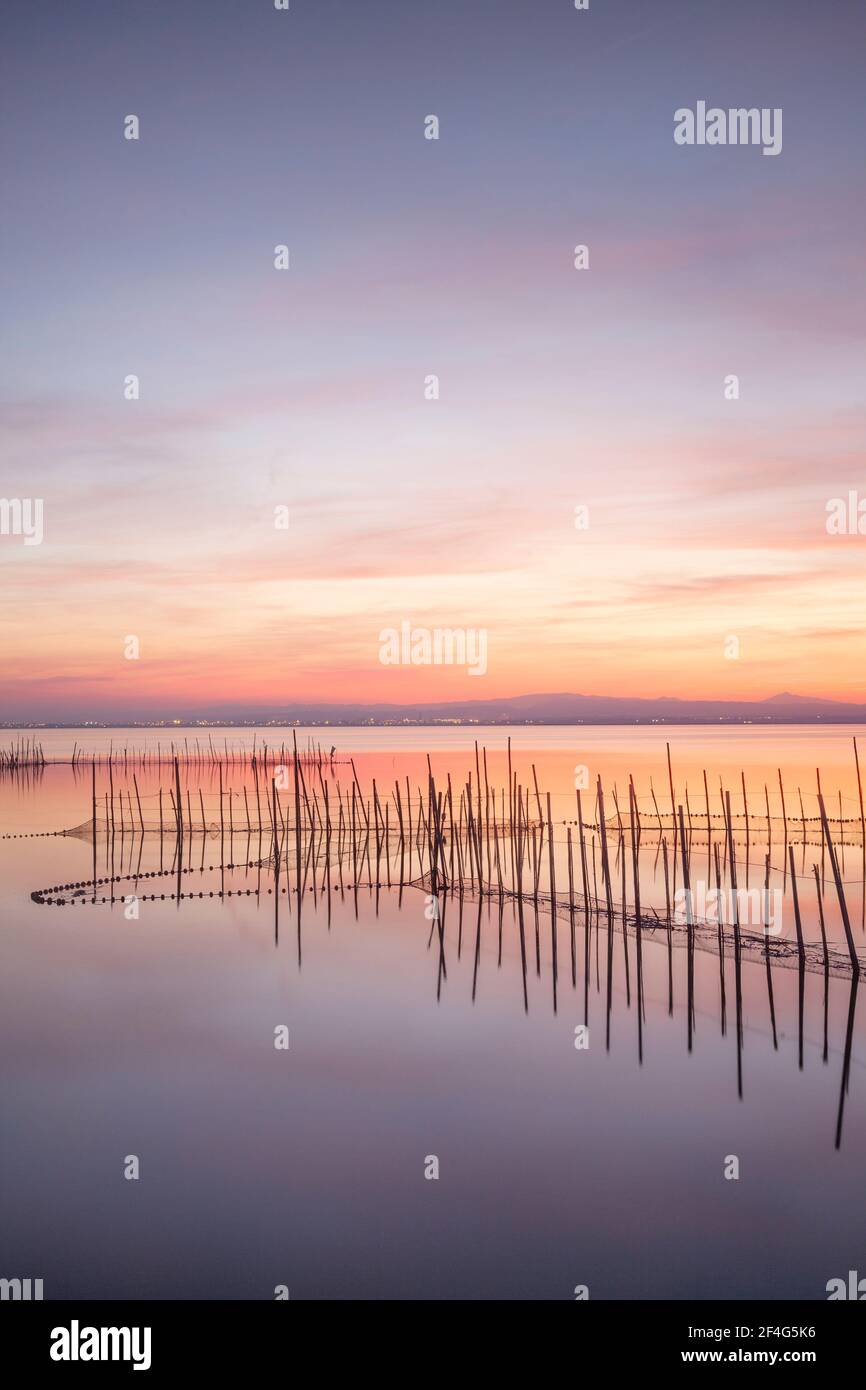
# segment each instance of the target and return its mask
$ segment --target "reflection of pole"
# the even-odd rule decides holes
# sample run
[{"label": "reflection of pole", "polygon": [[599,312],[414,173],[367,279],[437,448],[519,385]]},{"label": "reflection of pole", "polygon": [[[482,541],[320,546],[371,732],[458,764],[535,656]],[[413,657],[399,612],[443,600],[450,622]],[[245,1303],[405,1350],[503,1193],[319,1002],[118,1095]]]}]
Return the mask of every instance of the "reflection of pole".
[{"label": "reflection of pole", "polygon": [[[678,808],[678,817],[687,927],[687,1021],[688,1051],[692,1051],[692,1036],[694,1009],[693,993],[694,981],[694,931],[689,861],[683,817],[683,809],[681,804]],[[675,843],[677,825],[675,820]]]},{"label": "reflection of pole", "polygon": [[836,1149],[840,1148],[845,1096],[848,1090],[857,993],[859,981],[856,973],[852,978],[847,1025],[843,1067],[840,1088],[839,1104],[835,1142]]},{"label": "reflection of pole", "polygon": [[556,1012],[556,998],[558,967],[556,916],[556,897],[553,830],[550,793],[546,792],[546,802],[549,850],[549,870],[551,905],[552,968],[553,986],[553,1007]]}]

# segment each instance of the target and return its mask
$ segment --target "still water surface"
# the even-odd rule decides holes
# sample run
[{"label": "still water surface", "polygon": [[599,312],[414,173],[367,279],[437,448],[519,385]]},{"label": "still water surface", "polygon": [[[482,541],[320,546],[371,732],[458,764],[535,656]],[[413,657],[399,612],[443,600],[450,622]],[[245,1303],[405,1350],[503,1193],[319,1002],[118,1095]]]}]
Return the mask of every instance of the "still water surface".
[{"label": "still water surface", "polygon": [[[142,896],[137,920],[125,916],[122,894],[171,893],[173,856],[173,847],[130,831],[114,847],[114,872],[131,875],[112,901],[41,904],[30,893],[92,878],[92,841],[43,833],[83,825],[91,815],[90,769],[49,765],[39,777],[0,781],[0,832],[0,840],[3,1276],[44,1278],[46,1298],[271,1298],[280,1284],[295,1298],[566,1298],[586,1284],[592,1298],[824,1298],[826,1281],[866,1267],[866,1219],[861,1198],[866,1142],[866,1022],[849,974],[773,968],[774,1042],[764,964],[742,963],[739,1049],[734,962],[725,956],[725,1031],[718,955],[695,953],[693,1044],[688,1048],[685,950],[662,931],[644,939],[640,1030],[633,953],[627,980],[621,933],[614,936],[609,997],[605,918],[589,934],[578,912],[575,985],[572,981],[568,917],[556,919],[560,978],[553,1011],[551,912],[527,907],[528,966],[525,989],[515,904],[468,894],[446,911],[444,982],[422,886],[387,887],[385,869],[309,883],[298,923],[297,894],[275,895],[267,867],[221,870],[218,830],[189,845],[183,901]],[[762,884],[767,858],[785,906],[783,940],[793,935],[778,772],[781,767],[806,938],[816,940],[819,892],[831,941],[845,948],[838,905],[816,825],[816,770],[819,766],[857,945],[863,951],[862,841],[851,729],[467,729],[309,731],[338,750],[331,781],[351,784],[350,752],[362,787],[424,786],[429,749],[436,779],[475,780],[474,738],[487,747],[489,785],[507,787],[507,734],[521,785],[552,792],[557,884],[565,882],[565,827],[575,821],[575,768],[584,766],[626,805],[632,772],[644,825],[640,853],[642,902],[663,911],[665,896],[650,778],[663,824],[671,808],[665,742],[670,740],[676,799],[690,798],[695,876],[709,877],[722,814],[720,777],[738,820],[737,869],[745,873],[746,842],[741,772],[745,772],[751,884]],[[184,731],[56,732],[40,735],[49,758],[84,748],[183,739]],[[236,864],[268,856],[245,831],[242,792],[250,774],[239,766],[226,770],[236,829],[224,861]],[[204,803],[206,823],[218,825],[215,771],[196,767],[183,775]],[[151,807],[169,772],[151,768],[135,773],[144,807]],[[110,846],[98,838],[98,875],[110,872]],[[123,1179],[126,1156],[139,1156],[140,1180]],[[588,1022],[589,1048],[575,1049],[575,1028]],[[274,1049],[277,1026],[289,1027],[289,1050]],[[425,1160],[438,1157],[439,1181],[425,1180]],[[739,1158],[739,1180],[723,1176],[730,1156]],[[277,747],[292,731],[258,733]],[[114,779],[127,790],[132,774],[117,768]]]}]

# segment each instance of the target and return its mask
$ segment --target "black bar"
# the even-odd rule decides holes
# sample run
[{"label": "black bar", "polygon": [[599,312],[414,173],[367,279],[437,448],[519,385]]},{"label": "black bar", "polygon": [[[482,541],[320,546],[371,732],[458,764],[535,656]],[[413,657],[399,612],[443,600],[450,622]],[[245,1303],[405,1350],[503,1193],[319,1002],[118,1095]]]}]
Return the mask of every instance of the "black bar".
[{"label": "black bar", "polygon": [[[396,1326],[365,1302],[364,1323],[355,1325],[355,1304],[326,1305],[290,1299],[271,1302],[5,1302],[0,1309],[4,1365],[64,1377],[86,1374],[134,1375],[134,1355],[141,1362],[140,1381],[184,1372],[230,1374],[289,1373],[299,1349],[327,1348],[319,1366],[332,1379],[343,1354],[356,1377],[388,1362],[379,1338],[387,1330],[389,1344]],[[712,1364],[775,1367],[794,1364],[826,1375],[851,1365],[863,1342],[864,1315],[839,1303],[866,1300],[866,1280],[853,1279],[844,1299],[813,1302],[615,1302],[569,1299],[572,1306],[553,1315],[556,1330],[568,1333],[581,1366],[652,1373]],[[442,1341],[443,1325],[438,1320],[433,1338],[427,1312],[416,1313],[404,1302],[399,1312],[401,1336],[424,1335],[425,1353],[418,1372],[428,1375],[430,1354],[452,1365],[456,1348]],[[499,1356],[512,1374],[515,1358],[544,1356],[529,1338],[533,1314],[520,1335],[485,1341],[483,1353],[487,1377]],[[54,1360],[50,1352],[114,1351],[113,1338],[93,1338],[90,1329],[130,1329],[115,1340],[118,1353],[128,1352],[128,1360]],[[512,1314],[504,1324],[494,1311],[492,1331],[515,1332]],[[300,1336],[321,1331],[328,1337],[324,1344],[298,1341]],[[415,1372],[400,1359],[411,1380]]]}]

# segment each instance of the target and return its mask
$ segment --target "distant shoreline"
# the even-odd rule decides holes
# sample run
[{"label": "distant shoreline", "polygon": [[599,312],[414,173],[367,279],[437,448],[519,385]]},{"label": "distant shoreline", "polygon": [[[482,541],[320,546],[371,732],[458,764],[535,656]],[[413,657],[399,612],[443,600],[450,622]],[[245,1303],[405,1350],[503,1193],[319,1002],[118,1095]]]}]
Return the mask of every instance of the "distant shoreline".
[{"label": "distant shoreline", "polygon": [[43,718],[34,722],[34,710],[21,717],[0,719],[0,730],[61,729],[73,730],[127,728],[144,730],[273,729],[408,728],[647,727],[820,725],[866,725],[866,701],[852,699],[840,700],[782,692],[763,699],[708,699],[661,696],[627,696],[593,695],[563,691],[478,699],[474,698],[394,702],[340,700],[332,701],[295,699],[287,706],[242,704],[192,713],[176,706],[162,715],[142,711],[89,718]]},{"label": "distant shoreline", "polygon": [[285,729],[321,729],[488,728],[507,729],[584,727],[589,728],[678,728],[749,727],[764,728],[805,726],[814,727],[860,727],[866,724],[866,712],[862,718],[800,715],[759,718],[731,717],[584,719],[579,718],[510,720],[445,718],[441,719],[364,720],[287,720],[266,722],[210,721],[145,722],[137,721],[72,723],[43,722],[35,723],[0,723],[0,732],[23,732],[44,730],[96,732],[120,729],[167,732],[186,730],[207,731],[225,730],[246,731]]}]

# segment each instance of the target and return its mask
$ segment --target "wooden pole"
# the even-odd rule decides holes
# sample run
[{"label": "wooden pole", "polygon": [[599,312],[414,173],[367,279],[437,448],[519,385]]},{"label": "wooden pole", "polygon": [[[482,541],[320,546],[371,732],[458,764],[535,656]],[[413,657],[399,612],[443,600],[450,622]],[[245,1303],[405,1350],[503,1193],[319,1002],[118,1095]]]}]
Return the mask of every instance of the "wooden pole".
[{"label": "wooden pole", "polygon": [[859,978],[860,966],[856,951],[841,877],[836,854],[830,833],[823,796],[819,791],[818,800],[823,830],[835,883],[854,976]]},{"label": "wooden pole", "polygon": [[816,885],[816,891],[819,914],[819,919],[822,941],[824,965],[826,971],[829,966],[829,958],[825,924],[819,872],[817,864],[813,864],[813,869]]},{"label": "wooden pole", "polygon": [[796,875],[793,846],[789,846],[789,859],[792,891],[798,949],[798,956],[802,962],[805,957],[804,942],[802,928]]},{"label": "wooden pole", "polygon": [[866,820],[864,820],[864,802],[861,775],[857,745],[856,735],[853,739],[858,789],[861,826],[861,839],[864,862],[866,862]]}]

